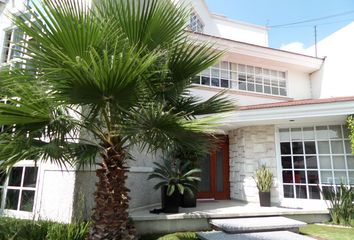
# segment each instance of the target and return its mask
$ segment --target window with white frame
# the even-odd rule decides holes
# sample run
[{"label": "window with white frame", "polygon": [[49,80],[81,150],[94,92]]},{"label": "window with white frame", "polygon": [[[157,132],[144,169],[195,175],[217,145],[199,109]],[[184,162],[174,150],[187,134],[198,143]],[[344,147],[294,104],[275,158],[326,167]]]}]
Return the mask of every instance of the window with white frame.
[{"label": "window with white frame", "polygon": [[354,185],[354,155],[351,154],[351,149],[350,142],[348,138],[348,131],[345,125],[332,125],[328,126],[301,127],[297,128],[279,128],[280,148],[284,198],[311,199],[322,199],[319,189],[329,188],[342,183],[348,185]]},{"label": "window with white frame", "polygon": [[0,174],[0,185],[1,209],[6,210],[32,212],[33,210],[36,191],[37,179],[38,171],[38,167],[32,166],[16,166],[11,169],[7,177],[6,177],[4,173]]},{"label": "window with white frame", "polygon": [[281,96],[287,96],[287,87],[286,72],[271,69],[236,63],[226,61],[222,61],[216,64],[197,75],[194,83],[206,86],[220,87],[252,92]]},{"label": "window with white frame", "polygon": [[21,40],[22,42],[24,38],[24,34],[23,31],[22,31],[17,28],[13,28],[15,29],[9,29],[5,31],[5,36],[3,45],[3,49],[1,61],[3,63],[7,63],[14,59],[19,58],[21,54],[21,48],[22,50],[21,44]]},{"label": "window with white frame", "polygon": [[204,25],[200,18],[197,14],[196,12],[192,11],[191,15],[190,16],[190,21],[189,26],[191,30],[191,31],[199,33],[203,33],[204,27]]}]

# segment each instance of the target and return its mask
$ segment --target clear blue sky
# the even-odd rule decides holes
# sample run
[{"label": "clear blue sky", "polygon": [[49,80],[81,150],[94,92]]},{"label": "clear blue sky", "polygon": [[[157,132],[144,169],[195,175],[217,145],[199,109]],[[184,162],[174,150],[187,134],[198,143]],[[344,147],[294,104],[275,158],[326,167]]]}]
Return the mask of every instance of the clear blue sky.
[{"label": "clear blue sky", "polygon": [[280,48],[282,44],[287,44],[293,42],[302,42],[306,48],[314,44],[314,25],[317,25],[317,35],[319,40],[327,36],[351,22],[354,21],[354,0],[205,0],[211,12],[221,14],[233,19],[265,26],[266,25],[270,26],[296,22],[309,19],[319,18],[331,15],[335,15],[340,13],[349,12],[348,14],[336,17],[286,27],[270,28],[269,33],[269,43],[270,47]]}]

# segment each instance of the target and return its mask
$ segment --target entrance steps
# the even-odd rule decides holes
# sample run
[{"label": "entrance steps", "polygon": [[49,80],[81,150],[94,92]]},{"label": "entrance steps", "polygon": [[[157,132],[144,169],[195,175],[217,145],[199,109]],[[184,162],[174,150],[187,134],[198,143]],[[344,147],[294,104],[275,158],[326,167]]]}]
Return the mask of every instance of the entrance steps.
[{"label": "entrance steps", "polygon": [[213,219],[208,222],[215,231],[209,232],[202,232],[198,233],[199,239],[208,240],[236,240],[240,239],[251,240],[257,239],[266,240],[308,240],[313,238],[308,237],[297,234],[299,231],[299,227],[305,226],[306,223],[284,217],[278,216],[273,217],[255,217],[245,218],[223,219]]},{"label": "entrance steps", "polygon": [[287,231],[262,232],[252,233],[230,234],[225,233],[220,231],[213,231],[209,232],[200,232],[198,233],[198,237],[202,240],[316,240],[313,238],[305,236],[295,233]]}]

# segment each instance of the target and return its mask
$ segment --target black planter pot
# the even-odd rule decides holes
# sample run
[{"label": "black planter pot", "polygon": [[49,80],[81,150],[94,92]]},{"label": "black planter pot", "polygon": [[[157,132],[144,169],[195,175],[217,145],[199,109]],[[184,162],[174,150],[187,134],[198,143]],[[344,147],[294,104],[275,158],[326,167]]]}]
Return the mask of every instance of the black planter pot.
[{"label": "black planter pot", "polygon": [[178,213],[179,211],[179,207],[181,200],[181,195],[178,191],[177,188],[171,196],[168,196],[167,193],[167,186],[165,186],[161,188],[161,200],[163,212],[168,213]]},{"label": "black planter pot", "polygon": [[196,193],[188,191],[185,191],[183,195],[182,194],[181,202],[180,206],[184,208],[191,208],[196,207]]},{"label": "black planter pot", "polygon": [[259,194],[260,206],[265,207],[270,207],[271,205],[271,197],[270,192],[259,192]]}]

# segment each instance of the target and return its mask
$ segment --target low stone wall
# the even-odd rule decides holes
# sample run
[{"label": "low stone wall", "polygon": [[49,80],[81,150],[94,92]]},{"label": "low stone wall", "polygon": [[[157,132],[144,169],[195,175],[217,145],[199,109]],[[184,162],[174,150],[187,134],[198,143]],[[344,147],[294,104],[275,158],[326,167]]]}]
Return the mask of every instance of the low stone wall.
[{"label": "low stone wall", "polygon": [[254,180],[255,172],[260,165],[264,164],[271,169],[275,177],[274,181],[274,185],[271,190],[272,202],[277,204],[279,201],[279,196],[277,182],[277,168],[275,144],[275,129],[273,125],[268,125],[264,126],[254,126],[239,128],[229,132],[230,152],[230,192],[231,198],[251,202],[259,202],[258,191]]}]

